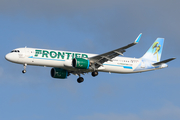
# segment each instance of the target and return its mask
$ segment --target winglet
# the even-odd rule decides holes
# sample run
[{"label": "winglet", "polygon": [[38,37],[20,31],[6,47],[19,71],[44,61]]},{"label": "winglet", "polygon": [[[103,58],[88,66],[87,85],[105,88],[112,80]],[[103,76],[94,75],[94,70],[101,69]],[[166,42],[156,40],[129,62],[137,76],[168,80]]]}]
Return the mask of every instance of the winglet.
[{"label": "winglet", "polygon": [[136,45],[138,43],[142,35],[142,34],[141,32],[134,42]]}]

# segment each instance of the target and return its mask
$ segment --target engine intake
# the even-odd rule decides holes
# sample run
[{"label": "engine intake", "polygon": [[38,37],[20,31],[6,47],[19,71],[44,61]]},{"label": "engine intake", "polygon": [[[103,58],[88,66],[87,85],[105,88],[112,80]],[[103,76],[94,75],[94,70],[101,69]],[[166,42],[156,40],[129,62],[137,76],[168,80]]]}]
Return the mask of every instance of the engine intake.
[{"label": "engine intake", "polygon": [[90,63],[89,65],[89,60],[88,60],[81,58],[75,58],[72,60],[72,64],[74,68],[83,69],[89,69]]},{"label": "engine intake", "polygon": [[67,78],[68,72],[69,71],[59,68],[52,68],[51,71],[51,77],[56,78],[63,79]]}]

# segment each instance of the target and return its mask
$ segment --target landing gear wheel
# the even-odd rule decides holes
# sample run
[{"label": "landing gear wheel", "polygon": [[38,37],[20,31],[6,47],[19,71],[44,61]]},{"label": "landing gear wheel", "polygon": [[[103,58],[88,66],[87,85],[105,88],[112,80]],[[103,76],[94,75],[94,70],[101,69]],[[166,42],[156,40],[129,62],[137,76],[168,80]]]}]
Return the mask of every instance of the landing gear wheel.
[{"label": "landing gear wheel", "polygon": [[98,71],[94,71],[93,73],[92,71],[92,76],[94,77],[98,75]]},{"label": "landing gear wheel", "polygon": [[22,73],[26,73],[26,70],[22,70]]},{"label": "landing gear wheel", "polygon": [[79,77],[77,80],[78,83],[80,83],[84,81],[84,78],[83,77]]},{"label": "landing gear wheel", "polygon": [[27,63],[23,64],[24,68],[24,70],[22,70],[22,73],[26,73],[26,68],[27,64],[25,64]]}]

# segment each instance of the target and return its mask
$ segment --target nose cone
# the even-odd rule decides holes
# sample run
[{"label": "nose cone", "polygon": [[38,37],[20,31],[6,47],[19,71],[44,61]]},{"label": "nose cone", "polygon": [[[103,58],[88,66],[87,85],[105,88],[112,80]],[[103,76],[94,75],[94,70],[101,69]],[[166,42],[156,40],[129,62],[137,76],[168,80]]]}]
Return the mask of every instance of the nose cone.
[{"label": "nose cone", "polygon": [[10,53],[8,53],[5,57],[6,60],[13,62],[15,62],[15,60],[14,56]]},{"label": "nose cone", "polygon": [[10,54],[6,54],[5,59],[9,61],[10,59]]}]

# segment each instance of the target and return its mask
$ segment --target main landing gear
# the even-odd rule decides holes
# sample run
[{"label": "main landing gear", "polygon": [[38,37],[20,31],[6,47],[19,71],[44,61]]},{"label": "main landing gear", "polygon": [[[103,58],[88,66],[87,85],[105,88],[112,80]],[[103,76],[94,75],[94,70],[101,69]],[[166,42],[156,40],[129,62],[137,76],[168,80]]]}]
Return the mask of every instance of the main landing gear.
[{"label": "main landing gear", "polygon": [[82,78],[80,74],[78,74],[79,78],[77,80],[78,83],[82,83],[84,80],[83,76]]},{"label": "main landing gear", "polygon": [[92,74],[93,78],[94,77],[98,75],[98,71],[93,71]]},{"label": "main landing gear", "polygon": [[[78,83],[82,83],[84,80],[84,78],[80,76],[80,73],[79,75],[78,73],[79,77],[77,80]],[[98,75],[98,71],[93,71],[92,74],[93,78],[94,77]]]},{"label": "main landing gear", "polygon": [[26,69],[27,65],[26,62],[24,65],[23,63],[24,69],[23,71],[22,69],[22,73],[26,73]]},{"label": "main landing gear", "polygon": [[83,77],[79,77],[77,80],[78,83],[80,83],[84,81],[84,78]]}]

